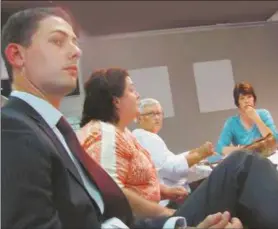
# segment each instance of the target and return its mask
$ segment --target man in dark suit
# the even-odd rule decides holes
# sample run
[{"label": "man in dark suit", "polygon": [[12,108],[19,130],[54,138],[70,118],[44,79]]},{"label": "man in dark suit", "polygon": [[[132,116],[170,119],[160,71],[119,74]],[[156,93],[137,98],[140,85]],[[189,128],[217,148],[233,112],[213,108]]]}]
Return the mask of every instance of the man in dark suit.
[{"label": "man in dark suit", "polygon": [[1,111],[2,157],[2,228],[99,228],[111,215],[117,217],[125,223],[130,224],[132,220],[131,210],[127,201],[114,182],[108,177],[107,185],[117,189],[113,204],[117,204],[118,198],[123,208],[121,212],[112,207],[105,209],[108,203],[105,194],[102,194],[95,180],[89,178],[82,166],[74,156],[58,128],[58,123],[63,117],[58,108],[63,97],[76,87],[77,75],[77,62],[81,54],[69,17],[62,10],[54,8],[42,8],[25,10],[14,15],[9,19],[2,31],[2,53],[10,76],[13,82],[13,90],[8,103]]},{"label": "man in dark suit", "polygon": [[[81,52],[77,44],[77,38],[72,28],[70,19],[66,13],[56,8],[35,8],[18,12],[9,18],[2,31],[2,55],[6,65],[9,76],[13,83],[13,89],[8,102],[1,110],[1,148],[2,228],[108,228],[123,227],[140,228],[161,228],[166,221],[168,227],[185,225],[183,217],[162,218],[133,223],[133,215],[128,202],[121,190],[106,172],[92,160],[89,162],[90,172],[83,166],[82,161],[88,160],[73,131],[61,113],[58,108],[63,97],[76,87],[77,77],[77,65]],[[197,227],[202,228],[242,228],[241,222],[236,218],[232,218],[228,212],[212,214],[205,218],[207,214],[217,213],[202,210],[200,215],[195,206],[192,215],[198,215],[192,222],[201,222]],[[176,214],[184,216],[184,212],[190,216],[190,209],[199,199],[203,205],[207,186],[200,185],[206,187],[193,192],[195,193]],[[223,204],[218,209],[225,210],[227,205]],[[241,156],[231,164],[236,164],[243,157]],[[217,174],[210,177],[210,180],[216,180]],[[219,167],[219,173],[225,171]]]}]

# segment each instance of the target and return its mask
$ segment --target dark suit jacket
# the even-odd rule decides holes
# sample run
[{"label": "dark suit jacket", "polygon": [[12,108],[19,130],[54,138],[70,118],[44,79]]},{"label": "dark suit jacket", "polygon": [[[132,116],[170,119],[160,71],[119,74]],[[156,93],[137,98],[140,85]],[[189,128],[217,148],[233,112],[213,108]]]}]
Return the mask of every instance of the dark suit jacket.
[{"label": "dark suit jacket", "polygon": [[87,192],[80,177],[76,168],[62,145],[52,130],[37,112],[25,102],[17,98],[11,98],[1,112],[1,139],[1,167],[2,209],[1,214],[2,224],[2,228],[38,228],[42,229],[47,228],[51,229],[58,228],[101,228],[102,218],[96,203]]}]

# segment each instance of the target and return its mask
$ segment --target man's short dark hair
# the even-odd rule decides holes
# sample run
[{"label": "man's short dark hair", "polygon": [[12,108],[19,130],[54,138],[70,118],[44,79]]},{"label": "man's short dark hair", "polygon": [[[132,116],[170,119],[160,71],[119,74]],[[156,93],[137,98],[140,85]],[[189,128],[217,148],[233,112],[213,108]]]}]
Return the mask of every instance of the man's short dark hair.
[{"label": "man's short dark hair", "polygon": [[128,72],[124,69],[118,68],[110,68],[106,70],[105,69],[94,71],[89,80],[85,83],[85,99],[83,107],[82,116],[80,125],[81,127],[85,125],[92,120],[99,120],[104,122],[108,122],[116,124],[119,120],[119,117],[117,109],[114,103],[114,99],[122,97],[124,93],[126,86],[126,77],[128,76]]},{"label": "man's short dark hair", "polygon": [[233,93],[234,98],[234,102],[237,107],[239,107],[239,96],[242,95],[252,95],[254,98],[254,103],[256,103],[257,98],[254,90],[251,84],[250,84],[246,82],[240,82],[242,83],[237,83],[234,88]]},{"label": "man's short dark hair", "polygon": [[72,21],[69,15],[65,11],[58,7],[46,7],[44,8],[32,8],[19,11],[15,13],[10,16],[5,24],[2,29],[1,40],[1,53],[6,66],[7,72],[9,76],[10,81],[12,81],[12,68],[5,55],[5,50],[10,43],[14,43],[19,44],[25,47],[31,46],[31,41],[33,34],[37,31],[39,22],[44,19],[51,16],[56,16],[62,18],[70,24],[72,25]]}]

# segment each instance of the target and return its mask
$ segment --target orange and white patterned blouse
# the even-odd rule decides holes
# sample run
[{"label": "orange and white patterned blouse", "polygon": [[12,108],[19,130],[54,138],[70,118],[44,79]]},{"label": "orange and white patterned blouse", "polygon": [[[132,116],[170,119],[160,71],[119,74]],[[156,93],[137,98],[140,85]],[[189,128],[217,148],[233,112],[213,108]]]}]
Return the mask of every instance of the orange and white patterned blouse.
[{"label": "orange and white patterned blouse", "polygon": [[98,121],[92,121],[76,132],[77,136],[82,146],[87,153],[101,165],[121,188],[125,187],[134,191],[144,198],[152,201],[159,202],[161,198],[160,193],[160,185],[155,167],[153,163],[150,155],[137,141],[130,131],[126,129],[125,133],[123,133],[117,129],[114,125]]}]

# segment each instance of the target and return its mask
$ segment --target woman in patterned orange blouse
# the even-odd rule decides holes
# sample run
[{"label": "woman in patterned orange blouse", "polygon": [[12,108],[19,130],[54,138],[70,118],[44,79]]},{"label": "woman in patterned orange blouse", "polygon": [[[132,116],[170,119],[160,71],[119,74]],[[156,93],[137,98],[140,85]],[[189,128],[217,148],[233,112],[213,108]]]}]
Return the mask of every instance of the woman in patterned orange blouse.
[{"label": "woman in patterned orange blouse", "polygon": [[147,217],[164,215],[169,216],[173,214],[174,210],[160,206],[158,202],[163,199],[169,199],[177,201],[183,200],[187,195],[187,191],[182,187],[177,187],[171,188],[159,183],[155,167],[148,152],[138,143],[127,127],[135,118],[138,113],[139,94],[137,92],[127,71],[117,68],[113,68],[106,70],[95,71],[85,86],[86,98],[85,98],[81,123],[81,128],[77,133],[80,143],[88,154],[94,159],[101,164],[114,180],[123,190],[129,200],[135,214],[139,216]]}]

